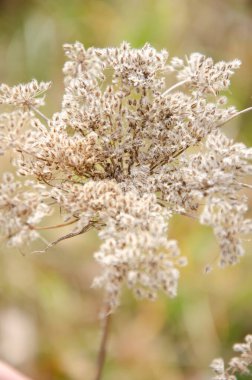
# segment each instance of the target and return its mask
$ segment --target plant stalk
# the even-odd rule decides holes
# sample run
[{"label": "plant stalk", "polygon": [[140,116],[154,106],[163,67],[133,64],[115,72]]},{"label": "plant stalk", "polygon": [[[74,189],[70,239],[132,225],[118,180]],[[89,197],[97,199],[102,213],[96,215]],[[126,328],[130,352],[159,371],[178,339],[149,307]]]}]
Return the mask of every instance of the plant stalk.
[{"label": "plant stalk", "polygon": [[111,320],[111,315],[109,311],[109,307],[110,306],[106,305],[105,312],[105,316],[103,320],[101,321],[103,322],[102,329],[102,335],[97,361],[97,371],[94,380],[101,380],[105,362],[107,350],[107,345]]}]

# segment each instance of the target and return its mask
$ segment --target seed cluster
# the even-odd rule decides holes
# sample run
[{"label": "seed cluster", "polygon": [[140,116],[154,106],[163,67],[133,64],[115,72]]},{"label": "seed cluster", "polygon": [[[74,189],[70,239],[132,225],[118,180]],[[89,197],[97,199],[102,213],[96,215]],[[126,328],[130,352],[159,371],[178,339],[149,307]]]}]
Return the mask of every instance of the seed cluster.
[{"label": "seed cluster", "polygon": [[[44,103],[44,92],[49,89],[51,83],[38,83],[35,79],[29,83],[10,87],[5,84],[0,85],[0,102],[4,107],[4,112],[0,116],[0,154],[11,151],[13,164],[18,175],[33,179],[32,183],[16,181],[13,176],[5,174],[0,189],[0,232],[13,245],[19,246],[37,238],[41,219],[60,207],[64,215],[65,222],[74,224],[73,234],[85,230],[86,226],[97,230],[102,242],[94,258],[101,264],[102,272],[94,281],[94,286],[104,287],[111,310],[115,309],[119,302],[122,285],[126,284],[139,297],[155,298],[159,289],[173,297],[176,293],[180,266],[185,264],[185,259],[180,257],[177,243],[167,237],[168,223],[173,214],[192,216],[202,223],[212,227],[220,246],[219,264],[223,266],[236,263],[243,252],[241,236],[252,231],[252,221],[245,218],[247,200],[241,189],[247,186],[245,181],[252,172],[252,150],[227,138],[219,128],[238,114],[234,107],[227,106],[227,100],[221,92],[229,87],[231,76],[240,64],[238,60],[214,63],[212,59],[195,52],[185,60],[174,57],[169,62],[167,50],[157,51],[147,43],[142,49],[135,49],[125,42],[117,48],[98,49],[94,48],[85,49],[80,42],[63,46],[68,59],[63,68],[65,86],[61,109],[48,118],[39,109]],[[167,89],[168,75],[175,72],[178,81]]]},{"label": "seed cluster", "polygon": [[223,358],[214,359],[210,367],[211,367],[215,374],[212,380],[237,380],[237,375],[247,375],[251,374],[252,356],[252,335],[246,335],[244,343],[238,343],[233,346],[235,352],[239,353],[239,357],[234,357],[231,359],[226,367]]}]

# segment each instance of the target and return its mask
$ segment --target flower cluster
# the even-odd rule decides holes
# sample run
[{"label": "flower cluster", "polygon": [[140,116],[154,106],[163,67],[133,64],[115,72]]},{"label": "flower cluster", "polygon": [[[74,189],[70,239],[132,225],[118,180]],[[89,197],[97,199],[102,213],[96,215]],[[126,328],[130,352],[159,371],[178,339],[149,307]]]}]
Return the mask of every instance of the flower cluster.
[{"label": "flower cluster", "polygon": [[193,88],[202,93],[213,93],[214,95],[228,88],[230,84],[230,77],[234,74],[234,70],[238,69],[242,63],[238,59],[228,62],[221,61],[215,64],[212,58],[207,58],[203,55],[198,53],[193,53],[185,61],[179,58],[175,57],[171,61],[170,66],[172,70],[177,71],[177,77],[178,79],[186,82],[193,90]]},{"label": "flower cluster", "polygon": [[38,231],[34,230],[33,226],[39,223],[45,216],[49,215],[51,210],[49,205],[47,203],[47,193],[44,185],[28,180],[23,184],[19,181],[15,181],[14,176],[10,173],[4,173],[0,187],[0,226],[1,234],[7,239],[10,246],[19,246],[25,243],[25,242],[33,240],[39,237]]},{"label": "flower cluster", "polygon": [[[28,84],[11,87],[4,84],[0,85],[0,103],[4,105],[4,112],[0,116],[0,154],[10,150],[17,175],[34,178],[29,188],[10,177],[4,179],[1,189],[1,233],[14,245],[20,245],[38,236],[39,223],[54,207],[62,209],[66,223],[74,225],[72,235],[83,232],[88,228],[96,228],[101,239],[101,246],[95,257],[102,267],[102,273],[94,281],[94,285],[103,287],[106,291],[107,301],[112,311],[118,305],[121,288],[124,283],[139,297],[155,298],[160,289],[173,297],[176,293],[180,265],[185,265],[185,259],[180,257],[176,241],[168,240],[167,231],[169,219],[175,214],[191,216],[212,227],[220,245],[221,254],[219,262],[221,266],[234,264],[243,253],[241,236],[252,231],[252,222],[245,218],[247,200],[241,190],[246,186],[246,177],[252,173],[252,151],[242,144],[235,143],[224,135],[220,127],[238,114],[234,107],[227,106],[227,100],[220,92],[228,88],[231,76],[240,65],[239,61],[213,63],[212,59],[199,54],[192,54],[186,61],[176,58],[169,60],[167,50],[157,51],[147,43],[142,49],[133,49],[127,42],[116,48],[99,49],[93,48],[86,49],[80,42],[63,46],[68,59],[63,68],[65,86],[61,108],[49,118],[37,109],[44,104],[44,97],[40,95],[50,87],[49,83],[38,83],[34,80]],[[178,82],[167,89],[167,75],[177,71]],[[6,112],[7,107],[15,108]]]},{"label": "flower cluster", "polygon": [[44,105],[44,96],[41,97],[42,94],[48,90],[51,84],[50,82],[44,82],[38,83],[37,80],[33,80],[27,84],[20,84],[14,87],[10,87],[5,84],[0,84],[0,104],[9,104],[21,107],[25,110],[34,107],[39,107]]},{"label": "flower cluster", "polygon": [[235,344],[233,348],[235,352],[239,353],[239,357],[233,357],[229,362],[226,368],[224,362],[222,358],[214,359],[210,366],[216,375],[211,380],[235,380],[237,379],[236,375],[246,375],[251,374],[252,356],[252,335],[247,335],[245,338],[245,343]]}]

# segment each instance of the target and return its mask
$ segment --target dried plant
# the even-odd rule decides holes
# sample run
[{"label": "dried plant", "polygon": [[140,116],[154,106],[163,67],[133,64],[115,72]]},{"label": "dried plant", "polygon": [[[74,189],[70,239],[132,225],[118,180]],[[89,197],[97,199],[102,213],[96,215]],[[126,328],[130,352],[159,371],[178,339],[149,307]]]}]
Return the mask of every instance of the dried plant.
[{"label": "dried plant", "polygon": [[[250,186],[245,182],[252,171],[252,150],[241,143],[236,143],[223,134],[221,127],[230,120],[249,109],[238,111],[232,106],[227,106],[227,98],[221,93],[229,88],[231,76],[240,65],[240,60],[214,63],[212,59],[196,53],[185,59],[174,58],[168,61],[168,53],[164,50],[158,52],[147,43],[142,49],[133,49],[125,42],[118,48],[99,49],[93,48],[85,49],[81,43],[63,46],[68,59],[63,68],[65,88],[61,109],[49,118],[39,110],[44,104],[44,92],[49,89],[50,83],[39,83],[35,80],[13,87],[4,84],[0,85],[0,103],[4,105],[6,111],[0,115],[0,153],[11,150],[13,165],[18,176],[28,178],[23,183],[10,174],[4,174],[0,190],[0,230],[9,245],[19,247],[36,239],[44,228],[38,225],[41,220],[59,209],[64,211],[64,225],[74,225],[72,231],[55,242],[83,233],[92,228],[96,229],[102,241],[99,251],[94,256],[101,266],[101,274],[94,279],[93,285],[105,289],[105,315],[104,337],[107,333],[109,316],[119,304],[121,289],[124,284],[133,290],[137,297],[155,299],[160,289],[173,298],[176,294],[180,267],[186,264],[186,259],[180,256],[177,242],[167,238],[169,220],[175,213],[198,219],[200,223],[211,226],[219,242],[220,248],[219,265],[223,267],[237,263],[244,252],[241,240],[242,236],[252,231],[252,220],[246,219],[247,201],[242,189]],[[178,81],[167,90],[167,75],[174,72]],[[100,349],[100,371],[103,365],[105,338]]]},{"label": "dried plant", "polygon": [[247,375],[251,374],[252,358],[252,335],[247,335],[245,338],[245,343],[240,343],[233,346],[234,351],[239,353],[239,357],[233,357],[229,362],[226,368],[223,359],[219,358],[214,360],[211,365],[211,367],[216,375],[211,380],[235,380],[237,379],[236,375]]}]

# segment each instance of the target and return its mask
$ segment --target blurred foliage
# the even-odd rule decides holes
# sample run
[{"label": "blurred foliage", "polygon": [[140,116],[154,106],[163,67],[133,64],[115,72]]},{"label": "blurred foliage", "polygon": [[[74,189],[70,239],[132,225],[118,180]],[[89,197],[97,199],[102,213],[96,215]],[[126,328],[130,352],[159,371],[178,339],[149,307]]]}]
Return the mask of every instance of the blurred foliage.
[{"label": "blurred foliage", "polygon": [[[80,40],[87,47],[92,45],[99,46],[118,45],[123,39],[131,42],[136,48],[148,41],[157,48],[166,48],[172,56],[177,55],[183,56],[193,51],[199,51],[219,59],[240,58],[243,62],[242,68],[234,78],[229,101],[240,109],[251,106],[252,86],[252,0],[126,0],[0,0],[0,81],[12,84],[27,81],[33,78],[41,80],[53,80],[53,86],[48,97],[47,114],[55,111],[60,104],[62,91],[62,77],[61,70],[64,60],[61,44]],[[162,297],[155,303],[135,301],[127,291],[124,295],[122,305],[114,317],[104,380],[166,380],[199,379],[206,378],[209,364],[215,356],[230,357],[232,343],[242,340],[244,335],[252,331],[252,293],[251,278],[252,258],[249,254],[251,250],[251,242],[247,243],[247,254],[239,266],[203,275],[203,269],[206,264],[215,260],[218,247],[208,229],[192,221],[177,217],[172,224],[170,234],[179,240],[182,252],[189,257],[189,266],[182,271],[178,297],[172,301]],[[99,269],[91,257],[99,242],[94,232],[65,242],[42,255],[25,252],[10,251],[2,244],[0,262],[0,356],[5,360],[20,368],[35,379],[76,380],[92,378],[100,336],[98,315],[102,302],[102,294],[90,287],[92,279]],[[252,145],[251,114],[246,114],[224,127],[227,133],[248,144]],[[48,232],[46,237],[50,242],[66,231]],[[7,158],[2,171],[9,167]]]}]

